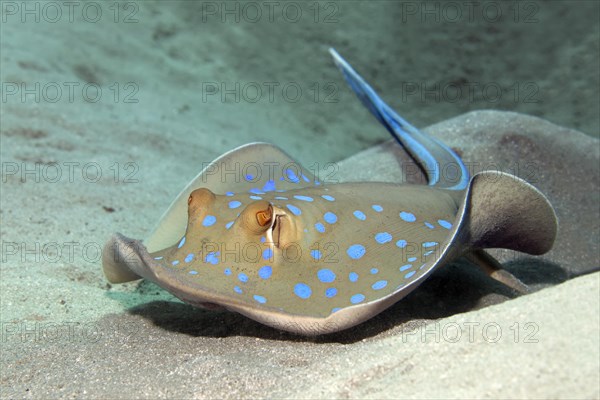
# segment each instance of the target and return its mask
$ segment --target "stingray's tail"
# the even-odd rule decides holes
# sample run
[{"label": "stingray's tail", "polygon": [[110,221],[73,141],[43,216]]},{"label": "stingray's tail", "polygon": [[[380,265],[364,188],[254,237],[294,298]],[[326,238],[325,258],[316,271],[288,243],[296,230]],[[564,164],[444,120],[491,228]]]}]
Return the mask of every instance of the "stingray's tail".
[{"label": "stingray's tail", "polygon": [[385,103],[372,88],[332,47],[330,51],[336,64],[343,74],[346,80],[363,104],[406,150],[425,172],[428,178],[429,185],[450,190],[463,190],[467,187],[469,180],[468,170],[460,158],[447,146],[434,138],[424,134],[406,121]]}]

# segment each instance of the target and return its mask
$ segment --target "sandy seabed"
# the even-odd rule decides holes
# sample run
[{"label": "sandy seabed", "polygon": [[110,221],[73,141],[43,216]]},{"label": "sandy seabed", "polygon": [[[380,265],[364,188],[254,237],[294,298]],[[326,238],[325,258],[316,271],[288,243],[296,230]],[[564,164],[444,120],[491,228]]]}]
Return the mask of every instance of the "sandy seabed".
[{"label": "sandy seabed", "polygon": [[[457,14],[435,2],[278,2],[271,11],[265,2],[148,1],[144,2],[74,2],[72,15],[64,2],[0,2],[1,150],[0,232],[2,239],[0,279],[1,344],[0,397],[10,398],[600,398],[599,277],[599,120],[599,4],[592,1],[480,2],[470,9],[458,2]],[[397,161],[403,154],[350,92],[326,51],[332,45],[407,119],[457,149],[465,160],[508,167],[536,160],[536,185],[549,197],[559,214],[560,229],[555,250],[540,258],[499,253],[508,269],[536,290],[532,295],[517,297],[459,261],[440,271],[408,298],[362,325],[336,335],[307,339],[272,330],[237,314],[193,309],[148,282],[109,286],[102,274],[98,250],[113,231],[144,239],[173,198],[206,162],[241,144],[256,141],[275,143],[308,167],[338,162],[341,180],[401,180]]]}]

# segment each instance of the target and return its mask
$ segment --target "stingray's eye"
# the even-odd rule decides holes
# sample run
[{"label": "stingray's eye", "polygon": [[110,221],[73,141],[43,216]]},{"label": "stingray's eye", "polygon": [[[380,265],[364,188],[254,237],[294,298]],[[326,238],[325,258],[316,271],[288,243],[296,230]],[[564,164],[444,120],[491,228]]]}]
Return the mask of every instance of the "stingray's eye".
[{"label": "stingray's eye", "polygon": [[269,225],[272,219],[272,211],[270,207],[269,209],[257,212],[256,216],[258,224],[261,226],[264,226]]},{"label": "stingray's eye", "polygon": [[267,230],[271,226],[273,219],[273,208],[269,202],[262,200],[261,201],[257,201],[247,206],[241,216],[242,223],[245,228],[254,233],[259,234]]},{"label": "stingray's eye", "polygon": [[215,195],[208,189],[202,188],[193,191],[188,198],[188,213],[191,215],[197,214],[197,213],[207,209],[211,206],[215,199]]}]

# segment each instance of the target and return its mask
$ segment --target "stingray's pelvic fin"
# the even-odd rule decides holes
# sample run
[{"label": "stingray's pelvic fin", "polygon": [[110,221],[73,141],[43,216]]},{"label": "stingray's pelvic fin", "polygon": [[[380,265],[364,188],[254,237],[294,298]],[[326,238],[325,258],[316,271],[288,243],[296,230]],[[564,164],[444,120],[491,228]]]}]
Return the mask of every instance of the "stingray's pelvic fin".
[{"label": "stingray's pelvic fin", "polygon": [[531,289],[525,284],[509,272],[505,270],[499,262],[493,257],[483,250],[475,250],[477,251],[470,252],[464,255],[467,259],[477,266],[493,279],[501,283],[522,294],[526,294],[531,292]]}]

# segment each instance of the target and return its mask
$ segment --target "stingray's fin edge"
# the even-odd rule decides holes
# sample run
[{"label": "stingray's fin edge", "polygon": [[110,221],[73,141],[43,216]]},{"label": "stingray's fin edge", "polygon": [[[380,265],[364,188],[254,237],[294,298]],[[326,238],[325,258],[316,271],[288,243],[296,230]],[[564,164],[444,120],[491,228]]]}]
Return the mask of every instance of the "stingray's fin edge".
[{"label": "stingray's fin edge", "polygon": [[103,271],[108,281],[112,283],[123,283],[141,279],[143,278],[134,271],[135,263],[143,263],[136,248],[142,244],[139,241],[128,238],[118,233],[114,233],[104,246],[102,253],[102,263]]},{"label": "stingray's fin edge", "polygon": [[463,214],[463,224],[468,236],[469,246],[476,249],[495,248],[504,248],[539,256],[549,251],[553,246],[558,230],[558,222],[554,209],[546,197],[537,189],[525,181],[513,175],[497,171],[484,171],[474,176],[471,181],[464,200],[467,213]]}]

